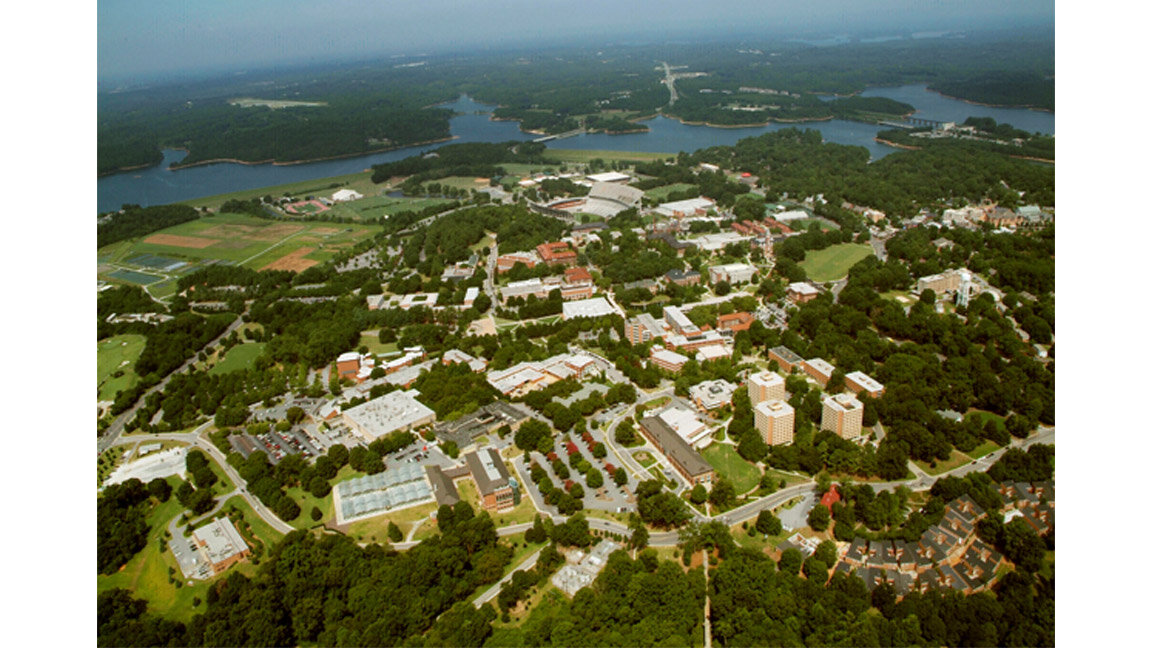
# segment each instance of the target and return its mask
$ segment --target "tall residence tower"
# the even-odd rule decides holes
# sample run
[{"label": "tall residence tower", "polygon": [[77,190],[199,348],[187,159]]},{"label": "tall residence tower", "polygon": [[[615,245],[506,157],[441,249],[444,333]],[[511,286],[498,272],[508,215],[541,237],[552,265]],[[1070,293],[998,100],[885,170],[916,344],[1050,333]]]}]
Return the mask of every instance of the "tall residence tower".
[{"label": "tall residence tower", "polygon": [[783,400],[769,400],[754,405],[755,427],[760,433],[763,440],[767,445],[777,445],[791,443],[793,439],[795,415],[794,408]]},{"label": "tall residence tower", "polygon": [[860,436],[862,432],[863,410],[863,404],[850,394],[844,393],[833,396],[826,396],[823,400],[823,409],[820,429],[834,432],[844,439]]},{"label": "tall residence tower", "polygon": [[763,402],[773,400],[783,400],[787,398],[784,379],[774,372],[766,371],[750,376],[748,383],[748,394],[753,407]]}]

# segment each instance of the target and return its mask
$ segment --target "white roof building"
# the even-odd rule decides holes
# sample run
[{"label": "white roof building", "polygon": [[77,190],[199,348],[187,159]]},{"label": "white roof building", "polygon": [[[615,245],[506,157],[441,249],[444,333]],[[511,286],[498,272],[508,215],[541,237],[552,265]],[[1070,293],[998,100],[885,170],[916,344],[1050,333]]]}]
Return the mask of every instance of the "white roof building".
[{"label": "white roof building", "polygon": [[726,281],[731,284],[738,283],[747,282],[751,280],[757,271],[756,267],[748,264],[738,263],[728,264],[713,266],[709,268],[710,280],[714,283],[720,281]]},{"label": "white roof building", "polygon": [[707,411],[715,409],[732,402],[732,397],[737,385],[721,379],[702,382],[689,388],[689,395],[698,406]]},{"label": "white roof building", "polygon": [[673,406],[666,409],[657,416],[662,420],[690,445],[697,447],[707,444],[711,439],[707,425],[698,418],[695,413],[689,410]]},{"label": "white roof building", "polygon": [[587,175],[586,178],[594,183],[605,182],[625,182],[631,179],[631,176],[626,174],[613,171],[599,174]]},{"label": "white roof building", "polygon": [[563,311],[563,319],[568,320],[580,317],[598,317],[615,314],[616,312],[605,298],[601,297],[588,298],[590,299],[578,300],[564,303],[562,307]]},{"label": "white roof building", "polygon": [[372,440],[398,430],[406,430],[435,422],[435,412],[414,398],[419,392],[413,391],[394,391],[347,410],[343,414],[344,419],[355,432],[368,441]]},{"label": "white roof building", "polygon": [[706,214],[710,210],[715,208],[715,201],[705,197],[699,197],[690,199],[659,204],[655,211],[660,214],[667,217],[681,218]]},{"label": "white roof building", "polygon": [[350,189],[342,189],[335,192],[332,196],[332,200],[338,202],[342,202],[355,200],[363,198],[364,196],[358,192]]}]

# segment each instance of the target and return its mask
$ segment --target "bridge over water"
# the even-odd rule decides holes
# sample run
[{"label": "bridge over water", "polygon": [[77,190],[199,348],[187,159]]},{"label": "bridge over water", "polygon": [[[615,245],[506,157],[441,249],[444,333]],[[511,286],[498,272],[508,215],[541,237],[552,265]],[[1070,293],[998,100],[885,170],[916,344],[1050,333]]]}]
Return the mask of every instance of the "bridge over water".
[{"label": "bridge over water", "polygon": [[905,116],[901,121],[889,120],[878,122],[883,125],[906,129],[911,129],[921,127],[930,127],[938,131],[946,122],[939,121],[909,116]]}]

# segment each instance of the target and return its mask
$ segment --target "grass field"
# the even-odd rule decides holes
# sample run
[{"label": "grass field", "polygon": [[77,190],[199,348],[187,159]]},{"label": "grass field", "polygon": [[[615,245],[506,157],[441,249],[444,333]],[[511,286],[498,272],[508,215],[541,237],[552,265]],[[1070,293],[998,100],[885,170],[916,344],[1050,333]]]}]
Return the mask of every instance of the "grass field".
[{"label": "grass field", "polygon": [[163,275],[166,280],[151,284],[149,289],[155,297],[169,296],[175,289],[175,278],[191,272],[208,263],[226,263],[245,266],[257,270],[267,267],[275,269],[301,270],[329,259],[380,231],[378,226],[320,222],[273,221],[235,214],[216,214],[178,225],[129,242],[120,242],[98,250],[98,278],[115,282],[119,276],[130,282],[134,280],[123,273],[147,269],[130,261],[148,254],[185,262],[184,266]]},{"label": "grass field", "polygon": [[1001,447],[994,442],[986,440],[970,452],[966,453],[973,460],[981,458]]},{"label": "grass field", "polygon": [[232,347],[227,353],[224,358],[211,368],[207,373],[212,374],[221,374],[249,368],[265,349],[265,343],[245,343]]},{"label": "grass field", "polygon": [[380,355],[389,355],[397,353],[399,350],[397,343],[381,343],[379,340],[379,331],[374,329],[369,331],[362,331],[359,344],[368,348],[369,353]]},{"label": "grass field", "polygon": [[371,171],[363,171],[352,174],[316,179],[305,180],[298,182],[227,193],[184,201],[185,204],[197,207],[205,207],[215,210],[228,200],[248,200],[269,195],[280,197],[287,194],[293,197],[302,197],[306,195],[329,196],[339,189],[346,188],[355,190],[366,196],[377,195],[383,186],[371,183]]},{"label": "grass field", "polygon": [[[129,388],[139,379],[132,367],[145,346],[146,338],[141,335],[118,335],[98,342],[97,365],[98,400],[112,400],[119,391]],[[114,376],[119,371],[121,376]]]},{"label": "grass field", "polygon": [[[383,544],[389,542],[387,531],[389,521],[394,522],[407,537],[408,532],[416,522],[427,517],[439,507],[433,502],[388,514],[384,514],[351,523],[345,533],[359,542],[379,543]],[[425,522],[421,529],[430,524],[434,528],[434,523]],[[415,539],[421,539],[419,533]],[[301,515],[307,515],[306,511]]]},{"label": "grass field", "polygon": [[799,264],[805,271],[811,280],[821,282],[839,280],[846,276],[852,265],[873,254],[872,246],[865,244],[846,243],[828,247],[823,250],[816,250],[807,252],[805,260]]},{"label": "grass field", "polygon": [[956,449],[953,449],[948,459],[944,461],[937,461],[935,467],[931,467],[931,463],[915,460],[916,465],[930,475],[938,475],[961,466],[970,462],[972,458]]},{"label": "grass field", "polygon": [[758,468],[738,455],[733,446],[721,443],[713,443],[701,452],[703,456],[716,470],[719,475],[734,485],[737,494],[743,494],[758,486],[761,474]]},{"label": "grass field", "polygon": [[670,193],[683,191],[694,187],[694,185],[678,183],[655,188],[645,192],[646,197],[659,201],[664,201]]}]

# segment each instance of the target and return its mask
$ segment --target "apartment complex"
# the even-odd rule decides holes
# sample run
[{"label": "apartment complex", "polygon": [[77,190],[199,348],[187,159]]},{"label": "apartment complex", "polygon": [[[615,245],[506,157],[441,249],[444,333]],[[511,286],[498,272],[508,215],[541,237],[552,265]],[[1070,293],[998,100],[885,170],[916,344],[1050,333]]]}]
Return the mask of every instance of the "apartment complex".
[{"label": "apartment complex", "polygon": [[837,395],[824,397],[821,424],[820,430],[830,430],[845,439],[860,436],[862,432],[863,410],[863,404],[851,395],[842,393]]},{"label": "apartment complex", "polygon": [[796,353],[784,346],[777,346],[769,350],[768,354],[769,360],[775,360],[783,371],[787,373],[791,371],[793,367],[804,368],[804,359]]},{"label": "apartment complex", "polygon": [[804,368],[805,372],[819,383],[822,387],[826,386],[832,374],[835,370],[835,367],[826,361],[820,358],[815,358],[805,362]]},{"label": "apartment complex", "polygon": [[883,385],[869,376],[859,371],[855,371],[845,376],[845,383],[848,388],[856,394],[863,392],[873,399],[878,398],[883,395],[885,390]]},{"label": "apartment complex", "polygon": [[784,378],[773,372],[765,371],[748,377],[748,394],[753,406],[766,401],[775,400],[783,400],[787,397]]},{"label": "apartment complex", "polygon": [[759,431],[764,442],[768,445],[778,445],[793,442],[795,419],[795,412],[793,407],[783,400],[767,400],[754,405],[755,428]]}]

